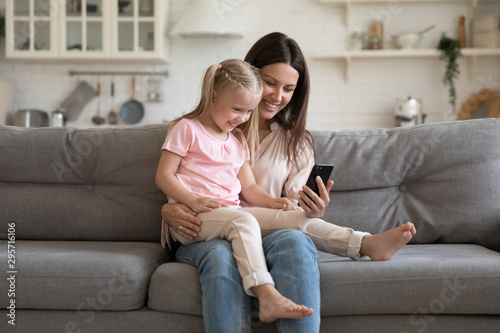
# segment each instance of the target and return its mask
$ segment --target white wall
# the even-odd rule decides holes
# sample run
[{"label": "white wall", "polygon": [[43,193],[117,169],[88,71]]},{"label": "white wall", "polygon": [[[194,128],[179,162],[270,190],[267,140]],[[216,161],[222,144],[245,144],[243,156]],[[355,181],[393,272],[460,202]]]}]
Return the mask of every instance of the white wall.
[{"label": "white wall", "polygon": [[[4,46],[0,47],[0,76],[16,84],[14,109],[35,108],[50,111],[54,110],[74,88],[79,80],[86,80],[95,85],[96,77],[69,77],[68,70],[159,70],[168,69],[170,73],[161,86],[164,103],[145,103],[146,113],[140,124],[158,123],[166,119],[172,119],[191,109],[197,101],[201,76],[206,67],[227,58],[242,58],[253,43],[264,34],[274,31],[281,31],[296,39],[306,55],[311,75],[312,87],[308,128],[336,130],[347,129],[363,129],[377,127],[393,127],[395,98],[410,95],[422,98],[428,122],[438,122],[451,119],[447,88],[440,82],[446,64],[437,58],[395,58],[357,59],[352,62],[350,83],[344,80],[344,62],[340,60],[321,60],[313,58],[315,54],[323,51],[339,49],[353,30],[366,28],[369,21],[378,18],[386,22],[385,31],[386,40],[390,40],[391,34],[409,31],[418,31],[434,23],[438,27],[425,35],[418,48],[434,48],[442,31],[453,37],[457,36],[458,16],[467,14],[467,5],[463,3],[420,4],[392,1],[387,4],[352,5],[351,29],[344,27],[344,7],[320,4],[318,0],[219,0],[238,5],[231,15],[244,32],[244,39],[212,39],[196,40],[170,39],[170,63],[166,65],[90,63],[66,62],[20,62],[5,59]],[[498,88],[500,68],[499,57],[478,57],[471,80],[468,75],[468,66],[464,58],[460,60],[461,76],[457,83],[458,106],[470,95],[483,87]],[[192,0],[170,0],[169,28],[176,22]],[[91,101],[76,121],[67,125],[87,128],[93,125],[90,119],[96,111],[96,104]],[[130,77],[115,77],[118,104],[130,97]],[[500,4],[482,4],[475,10],[478,17],[487,13],[500,14]],[[102,77],[105,97],[109,89],[110,77]],[[103,108],[107,111],[110,107],[110,101],[105,98]],[[147,77],[139,78],[139,85],[145,85]],[[0,7],[4,6],[5,0],[0,0]]]}]

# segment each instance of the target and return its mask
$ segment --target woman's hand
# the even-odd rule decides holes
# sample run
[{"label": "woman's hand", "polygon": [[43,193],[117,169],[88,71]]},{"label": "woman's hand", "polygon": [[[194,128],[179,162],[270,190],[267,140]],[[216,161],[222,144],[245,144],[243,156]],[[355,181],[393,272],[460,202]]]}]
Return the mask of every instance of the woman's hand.
[{"label": "woman's hand", "polygon": [[291,210],[295,209],[291,201],[288,199],[284,197],[280,197],[282,198],[277,198],[270,200],[270,207],[274,209],[282,209],[286,211],[287,210]]},{"label": "woman's hand", "polygon": [[319,196],[313,191],[305,185],[303,186],[303,190],[299,192],[299,197],[298,201],[301,207],[304,211],[307,217],[312,218],[318,218],[322,217],[330,201],[329,192],[332,187],[334,183],[332,180],[329,180],[325,186],[322,182],[321,177],[317,176],[315,180],[316,180],[320,195]]},{"label": "woman's hand", "polygon": [[201,230],[201,226],[202,222],[197,216],[197,214],[187,206],[183,204],[179,203],[174,203],[168,204],[168,203],[163,205],[161,212],[162,217],[169,226],[176,231],[179,235],[191,240],[194,240],[198,235]]}]

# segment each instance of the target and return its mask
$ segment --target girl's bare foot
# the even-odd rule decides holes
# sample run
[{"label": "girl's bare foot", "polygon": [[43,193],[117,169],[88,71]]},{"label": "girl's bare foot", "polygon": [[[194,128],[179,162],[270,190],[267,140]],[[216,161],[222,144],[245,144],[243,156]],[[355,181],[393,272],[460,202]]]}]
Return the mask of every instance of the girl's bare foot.
[{"label": "girl's bare foot", "polygon": [[416,234],[416,230],[412,222],[408,222],[398,227],[380,234],[374,235],[370,235],[363,237],[361,245],[360,254],[369,256],[374,261],[387,261],[397,252]]},{"label": "girl's bare foot", "polygon": [[270,323],[280,318],[285,318],[300,319],[313,314],[314,310],[303,305],[297,305],[289,299],[283,296],[277,291],[273,285],[267,284],[252,288],[253,291],[259,299],[259,319],[263,322]]}]

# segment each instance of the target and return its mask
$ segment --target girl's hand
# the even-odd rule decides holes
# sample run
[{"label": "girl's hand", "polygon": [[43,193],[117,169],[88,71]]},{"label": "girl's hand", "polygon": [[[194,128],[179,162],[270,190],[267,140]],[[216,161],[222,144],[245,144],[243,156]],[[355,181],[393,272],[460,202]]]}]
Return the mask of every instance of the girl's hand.
[{"label": "girl's hand", "polygon": [[330,201],[329,192],[332,187],[334,183],[332,180],[329,180],[325,186],[322,181],[320,176],[316,177],[316,182],[319,190],[320,196],[319,196],[313,191],[308,187],[304,185],[302,191],[299,191],[299,197],[298,201],[301,207],[304,211],[307,217],[312,218],[318,218],[322,217]]},{"label": "girl's hand", "polygon": [[295,209],[291,201],[288,199],[284,197],[280,197],[282,198],[276,198],[270,201],[270,207],[276,209],[291,210]]},{"label": "girl's hand", "polygon": [[208,212],[216,208],[225,207],[228,205],[217,199],[206,197],[197,197],[191,201],[188,205],[194,212],[199,213],[204,212]]}]

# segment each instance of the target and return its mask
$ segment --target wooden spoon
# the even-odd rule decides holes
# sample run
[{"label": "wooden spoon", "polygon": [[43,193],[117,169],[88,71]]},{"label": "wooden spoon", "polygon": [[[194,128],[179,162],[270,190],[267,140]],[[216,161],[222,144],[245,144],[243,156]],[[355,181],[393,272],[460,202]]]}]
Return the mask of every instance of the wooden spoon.
[{"label": "wooden spoon", "polygon": [[118,115],[116,111],[115,113],[115,108],[114,89],[114,82],[111,83],[111,88],[110,88],[112,103],[112,107],[108,115],[108,123],[111,125],[116,125],[118,122]]},{"label": "wooden spoon", "polygon": [[101,92],[101,88],[100,81],[97,85],[97,93],[96,91],[97,99],[97,113],[92,118],[92,122],[97,125],[101,125],[105,123],[106,119],[104,117],[101,113],[101,101],[100,96]]}]

